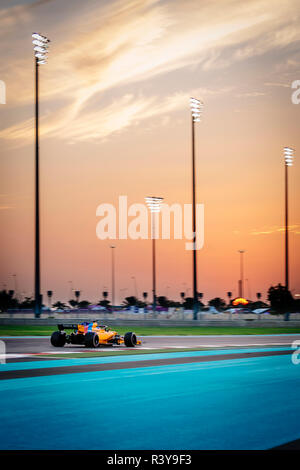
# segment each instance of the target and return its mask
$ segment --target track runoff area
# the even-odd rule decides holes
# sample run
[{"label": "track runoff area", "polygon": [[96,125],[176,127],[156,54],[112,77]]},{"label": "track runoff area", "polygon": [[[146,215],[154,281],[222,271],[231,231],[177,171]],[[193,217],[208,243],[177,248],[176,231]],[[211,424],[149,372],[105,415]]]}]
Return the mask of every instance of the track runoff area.
[{"label": "track runoff area", "polygon": [[[298,448],[300,414],[299,398],[300,392],[300,334],[280,335],[221,336],[141,337],[142,345],[136,348],[119,347],[90,349],[68,345],[61,349],[52,347],[49,337],[1,337],[2,351],[0,358],[0,389],[1,411],[0,450],[100,450],[113,449],[117,452],[124,450],[189,450],[254,450],[271,449],[283,446]],[[111,458],[118,459],[117,453],[111,453]]]}]

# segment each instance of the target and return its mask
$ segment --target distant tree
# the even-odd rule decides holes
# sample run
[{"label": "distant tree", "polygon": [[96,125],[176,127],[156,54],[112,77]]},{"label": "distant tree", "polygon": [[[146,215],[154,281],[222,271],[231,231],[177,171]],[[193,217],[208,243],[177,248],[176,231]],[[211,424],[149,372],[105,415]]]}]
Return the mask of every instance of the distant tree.
[{"label": "distant tree", "polygon": [[[178,307],[182,307],[187,310],[193,310],[194,300],[192,297],[185,297],[183,303],[178,302],[174,302],[170,301],[169,304],[171,306]],[[202,310],[204,306],[204,303],[199,300],[198,301],[198,306],[199,310]]]},{"label": "distant tree", "polygon": [[22,309],[34,309],[35,303],[34,299],[33,299],[30,297],[25,297],[25,299],[19,304],[19,308]]},{"label": "distant tree", "polygon": [[177,301],[169,300],[169,307],[172,307],[177,308],[182,307],[182,303],[179,301]]},{"label": "distant tree", "polygon": [[4,312],[5,311],[8,309],[17,308],[18,306],[18,300],[13,297],[14,293],[14,291],[11,291],[7,292],[6,290],[2,290],[0,293],[0,311]]},{"label": "distant tree", "polygon": [[58,301],[57,302],[53,304],[54,309],[55,308],[62,309],[66,309],[66,307],[67,307],[65,303]]},{"label": "distant tree", "polygon": [[157,300],[158,304],[162,307],[167,308],[169,305],[169,299],[168,301],[167,297],[163,296],[159,296]]},{"label": "distant tree", "polygon": [[83,300],[78,303],[78,307],[81,309],[87,309],[90,304],[91,304],[90,302],[86,300]]},{"label": "distant tree", "polygon": [[184,309],[190,310],[194,308],[193,307],[194,299],[191,297],[185,297],[183,304]]},{"label": "distant tree", "polygon": [[137,305],[138,300],[137,299],[135,296],[130,296],[126,297],[124,302],[123,303],[124,306],[133,306]]},{"label": "distant tree", "polygon": [[100,300],[97,305],[99,305],[103,307],[108,308],[110,303],[110,301],[108,300]]},{"label": "distant tree", "polygon": [[294,299],[293,310],[295,312],[300,313],[300,299]]},{"label": "distant tree", "polygon": [[289,290],[284,286],[278,283],[278,285],[270,287],[268,291],[268,299],[270,302],[272,308],[279,313],[286,313],[292,311],[294,306],[294,301],[292,296]]},{"label": "distant tree", "polygon": [[225,308],[226,307],[226,303],[225,300],[224,300],[219,297],[217,297],[212,299],[208,302],[209,306],[215,307],[217,310],[221,310]]},{"label": "distant tree", "polygon": [[78,302],[76,300],[72,299],[71,298],[68,302],[73,308],[78,306]]},{"label": "distant tree", "polygon": [[48,290],[47,292],[48,302],[49,307],[51,304],[51,300],[53,295],[53,291],[52,290]]}]

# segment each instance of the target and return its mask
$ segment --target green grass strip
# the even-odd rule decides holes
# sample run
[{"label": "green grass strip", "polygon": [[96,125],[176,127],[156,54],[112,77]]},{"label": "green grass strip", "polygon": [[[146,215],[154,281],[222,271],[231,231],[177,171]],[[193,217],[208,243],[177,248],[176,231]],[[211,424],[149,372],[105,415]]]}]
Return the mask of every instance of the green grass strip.
[{"label": "green grass strip", "polygon": [[[212,327],[198,327],[200,326],[176,327],[171,326],[163,327],[141,326],[134,327],[126,326],[114,326],[111,328],[121,334],[123,334],[131,329],[138,335],[142,336],[165,335],[183,335],[231,335],[284,334],[300,334],[300,328],[294,327],[227,327],[218,326]],[[0,336],[49,336],[56,330],[56,326],[42,326],[20,325],[0,325]]]}]

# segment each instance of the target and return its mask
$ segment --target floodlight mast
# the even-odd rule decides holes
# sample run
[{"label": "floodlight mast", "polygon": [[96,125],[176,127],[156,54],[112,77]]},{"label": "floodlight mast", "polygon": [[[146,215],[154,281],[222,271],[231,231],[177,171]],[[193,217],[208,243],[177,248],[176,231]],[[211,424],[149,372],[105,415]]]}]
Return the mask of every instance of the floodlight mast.
[{"label": "floodlight mast", "polygon": [[241,250],[243,249],[237,251],[240,253],[240,279],[238,285],[239,298],[244,298],[244,269],[243,256],[245,252],[245,250]]},{"label": "floodlight mast", "polygon": [[289,243],[288,222],[288,167],[291,167],[293,164],[294,154],[294,150],[289,147],[284,147],[284,154],[285,176],[285,286],[288,291],[289,289]]},{"label": "floodlight mast", "polygon": [[50,41],[47,37],[43,36],[38,33],[33,33],[32,35],[34,48],[35,66],[35,308],[34,306],[35,317],[39,318],[42,310],[42,301],[40,289],[40,224],[39,211],[39,162],[39,75],[38,71],[40,65],[46,64],[48,45]]},{"label": "floodlight mast", "polygon": [[115,258],[114,253],[116,246],[114,245],[112,245],[110,246],[111,250],[111,258],[112,282],[112,311],[114,311],[115,303]]},{"label": "floodlight mast", "polygon": [[203,102],[195,98],[190,98],[190,105],[192,121],[192,200],[193,218],[192,222],[193,230],[193,316],[194,320],[197,320],[198,314],[199,305],[197,287],[197,271],[196,240],[196,192],[195,169],[195,123],[201,121],[201,116],[203,108]]},{"label": "floodlight mast", "polygon": [[161,208],[161,204],[164,198],[159,197],[155,197],[146,197],[145,200],[149,208],[151,214],[152,230],[152,281],[153,303],[153,312],[155,316],[156,310],[156,255],[156,248],[155,244],[156,236],[156,226],[155,221],[156,215],[160,212]]}]

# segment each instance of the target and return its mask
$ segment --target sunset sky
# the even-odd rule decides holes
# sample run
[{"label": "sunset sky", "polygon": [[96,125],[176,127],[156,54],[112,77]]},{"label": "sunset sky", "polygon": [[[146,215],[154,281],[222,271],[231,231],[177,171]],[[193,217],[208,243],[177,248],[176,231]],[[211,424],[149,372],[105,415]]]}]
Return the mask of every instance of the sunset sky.
[{"label": "sunset sky", "polygon": [[[256,292],[262,292],[264,299],[271,284],[284,283],[284,171],[283,146],[295,148],[295,164],[290,170],[290,287],[293,294],[300,293],[300,207],[300,106],[292,103],[292,82],[300,79],[300,0],[294,0],[116,0],[44,0],[34,1],[0,0],[0,79],[6,83],[6,105],[0,104],[0,209],[1,229],[0,288],[14,289],[16,279],[18,295],[32,295],[34,288],[34,60],[31,34],[34,30],[51,38],[48,63],[40,67],[40,117],[41,239],[41,283],[43,295],[52,288],[55,300],[68,301],[72,287],[82,291],[81,299],[100,300],[103,289],[111,292],[111,244],[116,245],[116,299],[135,294],[134,277],[140,298],[143,291],[151,292],[151,240],[99,240],[96,236],[96,207],[102,203],[117,204],[119,195],[127,195],[129,203],[143,203],[146,195],[162,196],[167,204],[191,202],[191,125],[189,98],[193,96],[204,101],[203,119],[196,128],[197,201],[205,206],[205,240],[203,249],[198,252],[198,291],[204,293],[204,302],[216,296],[226,298],[227,290],[236,295],[239,275],[239,249],[245,249],[245,296],[254,299]],[[192,295],[192,253],[185,250],[185,240],[157,240],[157,293],[177,300],[181,291]]]}]

